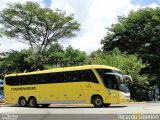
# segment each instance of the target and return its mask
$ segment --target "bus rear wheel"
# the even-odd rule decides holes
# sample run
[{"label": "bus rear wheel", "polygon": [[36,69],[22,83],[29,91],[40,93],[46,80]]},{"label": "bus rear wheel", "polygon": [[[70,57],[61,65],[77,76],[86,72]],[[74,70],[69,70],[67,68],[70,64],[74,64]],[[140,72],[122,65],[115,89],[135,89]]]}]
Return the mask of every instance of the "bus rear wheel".
[{"label": "bus rear wheel", "polygon": [[92,103],[94,106],[95,107],[103,107],[103,101],[102,97],[97,95],[98,96],[94,96],[92,99]]},{"label": "bus rear wheel", "polygon": [[33,98],[29,98],[28,103],[29,101],[29,106],[32,107],[37,107],[38,106],[36,98],[32,97]]},{"label": "bus rear wheel", "polygon": [[19,105],[22,107],[26,107],[27,106],[27,102],[25,98],[23,97],[24,98],[20,98],[19,101]]}]

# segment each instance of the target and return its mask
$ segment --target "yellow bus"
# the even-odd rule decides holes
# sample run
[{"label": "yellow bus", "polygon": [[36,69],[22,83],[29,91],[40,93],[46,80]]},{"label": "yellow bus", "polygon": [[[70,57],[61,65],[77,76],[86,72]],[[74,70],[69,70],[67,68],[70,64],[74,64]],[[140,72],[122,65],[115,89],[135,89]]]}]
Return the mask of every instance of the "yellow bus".
[{"label": "yellow bus", "polygon": [[85,66],[80,66],[60,68],[51,69],[47,70],[39,71],[24,73],[10,74],[5,76],[4,89],[4,99],[6,104],[18,104],[23,107],[28,106],[32,107],[36,107],[40,105],[47,108],[50,104],[92,104],[96,107],[108,106],[115,103],[115,104],[128,102],[130,99],[130,95],[127,84],[127,80],[131,80],[131,77],[125,75],[118,69],[113,67],[102,65],[83,65]]}]

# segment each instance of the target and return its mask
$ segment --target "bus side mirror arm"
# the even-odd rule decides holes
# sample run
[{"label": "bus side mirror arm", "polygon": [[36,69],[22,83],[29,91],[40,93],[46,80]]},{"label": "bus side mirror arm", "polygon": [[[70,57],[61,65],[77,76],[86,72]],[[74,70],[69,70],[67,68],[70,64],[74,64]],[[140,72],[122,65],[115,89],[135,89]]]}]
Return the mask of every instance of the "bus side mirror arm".
[{"label": "bus side mirror arm", "polygon": [[128,82],[132,82],[132,77],[128,75],[124,75],[124,78],[127,79]]}]

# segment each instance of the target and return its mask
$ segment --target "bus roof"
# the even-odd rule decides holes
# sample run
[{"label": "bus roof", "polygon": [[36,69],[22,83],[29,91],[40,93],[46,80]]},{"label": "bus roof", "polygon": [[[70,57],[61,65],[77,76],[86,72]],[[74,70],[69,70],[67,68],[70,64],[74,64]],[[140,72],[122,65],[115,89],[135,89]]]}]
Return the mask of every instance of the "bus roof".
[{"label": "bus roof", "polygon": [[56,68],[45,70],[37,71],[22,73],[17,73],[5,75],[5,77],[14,76],[28,75],[35,74],[49,73],[56,72],[60,72],[69,71],[80,70],[89,69],[96,68],[94,69],[98,68],[101,69],[99,68],[106,69],[110,69],[120,71],[120,70],[114,67],[103,65],[85,65],[81,66],[67,67]]}]

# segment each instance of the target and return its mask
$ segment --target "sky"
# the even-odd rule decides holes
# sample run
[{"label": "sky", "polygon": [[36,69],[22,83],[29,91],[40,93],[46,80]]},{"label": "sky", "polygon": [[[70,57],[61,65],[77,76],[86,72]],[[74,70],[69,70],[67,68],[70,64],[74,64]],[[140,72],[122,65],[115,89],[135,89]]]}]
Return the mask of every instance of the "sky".
[{"label": "sky", "polygon": [[[10,3],[17,2],[23,3],[27,1],[34,1],[40,3],[42,6],[51,8],[53,10],[57,8],[66,11],[67,14],[74,14],[76,20],[81,24],[80,29],[81,30],[75,34],[78,35],[74,38],[65,40],[61,40],[60,42],[65,48],[69,45],[73,46],[75,48],[79,49],[88,53],[88,54],[100,48],[101,48],[101,46],[100,42],[106,34],[107,32],[108,31],[104,28],[110,27],[112,24],[117,22],[117,16],[119,16],[123,15],[127,16],[130,11],[133,10],[135,11],[139,9],[139,8],[152,7],[152,8],[156,7],[160,4],[160,0],[1,0],[0,3],[0,10],[4,9],[6,7],[6,3]],[[4,38],[0,38],[0,52],[5,52],[11,50],[11,49],[16,50],[26,49],[30,46],[28,46],[22,43],[18,42],[14,39],[3,37]]]}]

